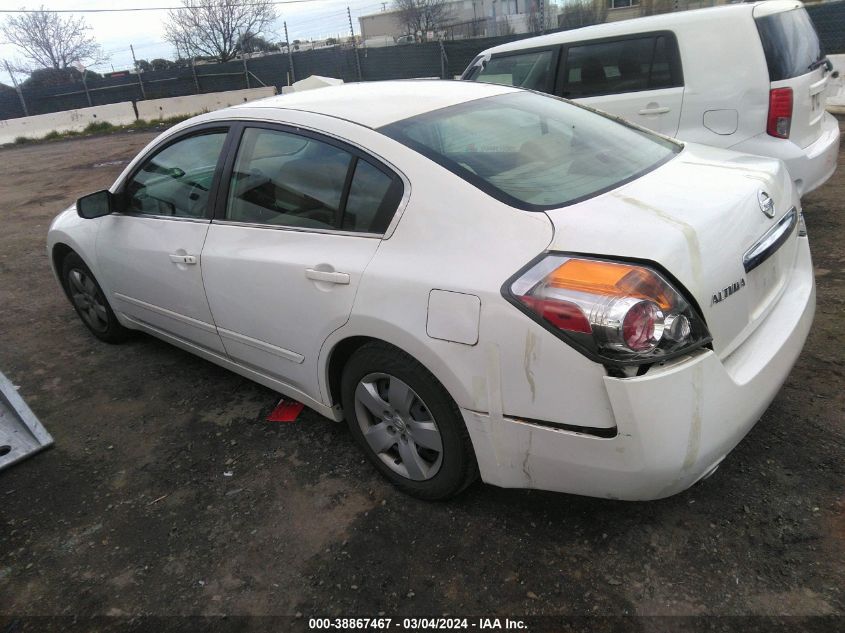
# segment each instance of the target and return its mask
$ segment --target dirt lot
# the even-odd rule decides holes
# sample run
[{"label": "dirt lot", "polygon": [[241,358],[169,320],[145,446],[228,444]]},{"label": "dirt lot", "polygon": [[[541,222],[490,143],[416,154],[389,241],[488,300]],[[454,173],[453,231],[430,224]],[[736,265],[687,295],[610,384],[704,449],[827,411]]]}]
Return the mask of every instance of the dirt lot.
[{"label": "dirt lot", "polygon": [[[629,503],[476,485],[452,503],[428,504],[401,495],[383,482],[353,447],[345,427],[306,412],[296,424],[271,424],[263,420],[279,398],[272,392],[149,337],[139,336],[121,346],[102,345],[86,332],[52,278],[43,246],[50,218],[80,195],[109,185],[125,163],[154,135],[137,133],[0,150],[0,366],[56,439],[55,447],[0,474],[0,617],[15,630],[14,615],[190,615],[301,614],[297,627],[313,616],[505,615],[737,615],[840,616],[799,621],[828,631],[842,625],[845,608],[844,384],[843,369],[845,294],[845,170],[804,201],[818,281],[818,311],[811,337],[787,384],[760,422],[714,477],[673,498],[651,503]],[[642,630],[667,630],[665,620],[631,621]]]}]

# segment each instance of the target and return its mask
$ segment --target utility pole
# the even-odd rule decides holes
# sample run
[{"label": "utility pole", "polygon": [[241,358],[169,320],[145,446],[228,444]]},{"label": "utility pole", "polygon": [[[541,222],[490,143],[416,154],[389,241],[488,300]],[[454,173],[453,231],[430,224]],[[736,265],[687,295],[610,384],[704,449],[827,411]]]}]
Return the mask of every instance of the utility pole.
[{"label": "utility pole", "polygon": [[540,5],[539,10],[540,8],[540,33],[544,35],[545,27],[545,8],[546,0],[539,0]]},{"label": "utility pole", "polygon": [[356,64],[357,74],[359,83],[362,80],[362,75],[359,54],[352,21],[350,8],[347,6],[347,12],[352,40]]},{"label": "utility pole", "polygon": [[246,52],[244,46],[244,39],[242,31],[239,35],[240,45],[240,49],[241,57],[243,65],[246,84],[246,88],[249,89],[250,88],[249,73],[248,69],[247,64]]},{"label": "utility pole", "polygon": [[195,85],[196,93],[200,95],[200,86],[196,70],[195,63],[195,57],[191,56],[191,68]]},{"label": "utility pole", "polygon": [[285,20],[284,25],[285,37],[288,49],[289,62],[290,72],[290,77],[289,86],[296,81],[295,77],[294,64],[292,49],[292,44],[289,38],[287,24]]},{"label": "utility pole", "polygon": [[142,99],[146,100],[146,96],[140,70],[135,56],[133,44],[130,44],[130,48],[132,56],[134,66],[138,80],[141,93]]},{"label": "utility pole", "polygon": [[24,116],[29,116],[28,111],[25,100],[23,96],[22,90],[17,81],[9,65],[8,61],[4,60],[4,64],[18,94],[24,114]]},{"label": "utility pole", "polygon": [[93,105],[91,98],[90,93],[88,89],[86,80],[87,68],[83,68],[82,73],[82,81],[88,104],[89,107],[92,107]]}]

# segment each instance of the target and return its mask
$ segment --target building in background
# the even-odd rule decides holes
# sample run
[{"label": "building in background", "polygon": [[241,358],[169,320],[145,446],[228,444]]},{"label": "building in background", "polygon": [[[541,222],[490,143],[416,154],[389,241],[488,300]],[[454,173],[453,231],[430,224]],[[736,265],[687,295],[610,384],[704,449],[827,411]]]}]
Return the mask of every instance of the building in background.
[{"label": "building in background", "polygon": [[607,14],[606,21],[609,22],[677,11],[688,10],[730,4],[732,0],[592,0],[596,3],[607,7]]},{"label": "building in background", "polygon": [[440,39],[457,39],[528,33],[557,28],[558,7],[549,0],[454,0],[447,3],[443,19],[436,32],[422,33],[409,33],[407,26],[402,23],[399,11],[389,10],[358,17],[362,41],[382,41],[384,37],[396,40],[404,36],[413,35],[419,40]]}]

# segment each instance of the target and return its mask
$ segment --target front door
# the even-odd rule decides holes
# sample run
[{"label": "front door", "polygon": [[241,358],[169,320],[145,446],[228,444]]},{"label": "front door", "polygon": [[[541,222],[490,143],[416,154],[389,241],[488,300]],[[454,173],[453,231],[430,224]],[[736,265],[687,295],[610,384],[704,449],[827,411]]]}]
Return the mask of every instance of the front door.
[{"label": "front door", "polygon": [[271,127],[245,127],[234,164],[228,172],[225,212],[211,224],[202,255],[205,287],[213,316],[227,353],[235,361],[285,383],[319,401],[317,362],[320,348],[330,333],[347,322],[362,274],[375,253],[402,195],[401,180],[378,162],[337,141]]},{"label": "front door", "polygon": [[113,308],[135,321],[217,353],[225,352],[216,330],[203,287],[201,253],[209,229],[216,170],[227,133],[227,129],[210,129],[172,142],[143,162],[124,184],[119,194],[121,212],[102,218],[97,237],[97,256]]}]

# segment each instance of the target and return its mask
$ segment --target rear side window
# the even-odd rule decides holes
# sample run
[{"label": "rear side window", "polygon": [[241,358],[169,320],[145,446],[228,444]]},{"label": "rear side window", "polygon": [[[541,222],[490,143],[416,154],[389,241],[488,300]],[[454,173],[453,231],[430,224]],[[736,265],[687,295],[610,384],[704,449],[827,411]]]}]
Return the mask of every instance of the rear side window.
[{"label": "rear side window", "polygon": [[665,34],[641,37],[571,46],[568,50],[563,79],[563,95],[570,98],[582,98],[610,94],[659,89],[683,85],[675,38]]},{"label": "rear side window", "polygon": [[545,92],[550,92],[553,72],[553,67],[556,51],[546,50],[505,56],[495,57],[489,60],[473,78],[476,81],[525,88]]},{"label": "rear side window", "polygon": [[385,231],[401,199],[403,188],[399,178],[374,166],[369,162],[335,145],[292,133],[260,128],[247,128],[243,134],[230,182],[225,218],[229,221],[313,229],[381,233]]},{"label": "rear side window", "polygon": [[810,72],[812,65],[824,57],[818,36],[806,10],[801,8],[760,17],[756,21],[767,63],[770,81],[779,81],[800,76]]}]

